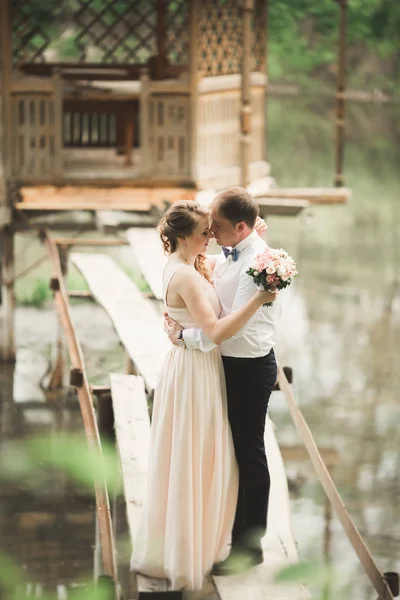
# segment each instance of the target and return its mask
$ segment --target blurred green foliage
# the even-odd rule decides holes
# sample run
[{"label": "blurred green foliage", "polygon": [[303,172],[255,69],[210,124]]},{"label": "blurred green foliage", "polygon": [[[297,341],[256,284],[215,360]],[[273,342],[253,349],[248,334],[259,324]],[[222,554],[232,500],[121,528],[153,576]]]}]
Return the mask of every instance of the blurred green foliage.
[{"label": "blurred green foliage", "polygon": [[119,472],[119,466],[114,445],[102,440],[102,460],[97,453],[90,450],[84,437],[70,434],[64,436],[58,434],[56,439],[51,437],[45,437],[29,439],[23,442],[7,442],[2,445],[2,451],[0,457],[0,480],[23,482],[25,486],[39,489],[45,484],[46,480],[53,477],[53,469],[61,469],[71,477],[80,486],[93,489],[95,483],[101,483],[105,479],[110,493],[119,493],[121,489],[121,480]]},{"label": "blurred green foliage", "polygon": [[[269,73],[271,79],[310,85],[310,77],[319,80],[333,79],[336,70],[339,11],[338,3],[333,0],[269,0]],[[348,25],[347,36],[349,45],[348,58],[349,83],[353,87],[372,89],[376,87],[388,92],[398,91],[400,87],[400,3],[392,0],[349,0],[348,5]],[[89,43],[89,39],[84,36],[77,45],[75,38],[77,33],[74,15],[79,9],[77,0],[66,0],[62,3],[52,0],[31,0],[29,4],[19,3],[18,10],[27,16],[38,32],[42,31],[52,39],[50,47],[60,60],[78,59],[81,51],[78,46]],[[108,0],[91,0],[91,11],[101,15],[102,21],[110,26],[127,11],[127,0],[114,1],[112,10],[107,10]],[[39,34],[31,42],[39,47],[43,42],[43,35]],[[135,45],[136,41],[133,35],[124,42]],[[179,17],[179,10],[175,15],[175,9],[170,7],[175,19]]]},{"label": "blurred green foliage", "polygon": [[[271,0],[269,4],[269,70],[270,78],[304,82],[301,77],[307,75],[331,79],[336,71],[339,12],[339,5],[333,0]],[[400,84],[399,72],[400,56],[400,3],[389,0],[351,0],[348,4],[348,26],[347,30],[348,50],[348,73],[351,86],[367,88],[377,85],[388,91],[394,91]],[[376,61],[386,61],[386,69],[381,73]]]}]

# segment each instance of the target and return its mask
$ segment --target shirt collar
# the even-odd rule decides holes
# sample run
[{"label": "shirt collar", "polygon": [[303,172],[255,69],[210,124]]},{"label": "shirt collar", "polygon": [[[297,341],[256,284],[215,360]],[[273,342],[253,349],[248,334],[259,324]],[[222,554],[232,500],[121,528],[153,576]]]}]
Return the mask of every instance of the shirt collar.
[{"label": "shirt collar", "polygon": [[250,246],[259,238],[258,234],[256,230],[255,230],[234,247],[238,252],[242,252],[245,249]]}]

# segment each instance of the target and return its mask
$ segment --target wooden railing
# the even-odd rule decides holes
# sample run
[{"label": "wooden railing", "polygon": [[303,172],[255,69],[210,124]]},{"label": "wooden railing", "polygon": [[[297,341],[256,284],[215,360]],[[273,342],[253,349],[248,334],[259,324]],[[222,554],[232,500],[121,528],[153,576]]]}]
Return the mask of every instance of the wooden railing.
[{"label": "wooden railing", "polygon": [[[100,437],[94,410],[92,393],[87,377],[82,349],[75,331],[71,315],[68,296],[65,285],[58,247],[48,232],[44,232],[43,237],[51,262],[52,268],[51,288],[54,293],[54,299],[59,319],[66,339],[71,365],[71,373],[70,384],[75,387],[79,400],[87,442],[90,451],[99,465],[103,464],[103,458]],[[117,573],[116,555],[108,494],[106,480],[97,477],[95,483],[95,493],[100,535],[104,573],[115,581]]]},{"label": "wooden railing", "polygon": [[383,573],[378,568],[363,539],[350,516],[326,467],[310,430],[297,404],[291,387],[282,368],[278,365],[278,381],[280,390],[284,393],[292,419],[307,450],[321,484],[328,498],[330,503],[341,523],[345,533],[357,555],[366,573],[379,596],[379,600],[393,600],[394,596]]},{"label": "wooden railing", "polygon": [[61,150],[62,146],[61,129],[61,96],[60,81],[57,75],[49,81],[44,82],[33,80],[24,81],[16,79],[13,83],[11,89],[11,174],[20,178],[41,179],[60,175],[61,169]]}]

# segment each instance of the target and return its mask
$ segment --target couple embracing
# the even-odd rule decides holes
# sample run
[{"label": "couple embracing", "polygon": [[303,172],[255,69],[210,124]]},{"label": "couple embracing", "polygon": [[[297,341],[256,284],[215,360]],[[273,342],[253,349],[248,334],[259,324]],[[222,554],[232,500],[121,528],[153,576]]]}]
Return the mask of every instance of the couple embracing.
[{"label": "couple embracing", "polygon": [[[159,228],[162,244],[169,257],[163,273],[164,300],[167,312],[165,328],[173,345],[162,368],[154,396],[147,492],[139,533],[133,552],[131,568],[146,575],[170,580],[172,589],[202,589],[206,574],[227,575],[238,556],[245,568],[262,562],[261,540],[266,529],[270,480],[264,442],[264,428],[269,398],[277,378],[277,368],[273,349],[276,317],[276,292],[260,291],[246,272],[266,246],[256,228],[266,226],[258,217],[258,206],[246,189],[235,187],[219,193],[212,203],[211,211],[194,202],[184,201],[174,204],[160,221]],[[217,256],[205,256],[211,235],[224,250]],[[266,302],[273,302],[271,307],[262,307]]]}]

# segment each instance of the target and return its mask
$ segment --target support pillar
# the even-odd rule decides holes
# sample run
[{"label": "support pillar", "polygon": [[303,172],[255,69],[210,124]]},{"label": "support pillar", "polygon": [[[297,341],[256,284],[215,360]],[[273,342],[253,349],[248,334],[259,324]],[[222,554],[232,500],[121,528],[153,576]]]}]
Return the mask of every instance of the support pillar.
[{"label": "support pillar", "polygon": [[241,94],[241,106],[240,123],[241,127],[240,152],[241,180],[241,184],[244,188],[250,183],[249,178],[249,167],[251,147],[251,87],[250,83],[251,61],[252,22],[254,5],[254,0],[242,0],[242,5],[243,17],[242,21],[243,27],[243,46],[242,69]]},{"label": "support pillar", "polygon": [[269,0],[266,0],[265,5],[265,29],[266,33],[265,56],[265,73],[266,77],[265,100],[265,152],[264,157],[268,162],[269,147],[268,138],[269,140],[268,131],[268,117],[269,87]]},{"label": "support pillar", "polygon": [[346,61],[346,44],[347,16],[348,0],[334,0],[339,4],[340,10],[339,39],[337,80],[336,99],[336,149],[335,147],[336,161],[335,186],[339,187],[344,185],[343,169],[344,161],[345,122],[345,83]]},{"label": "support pillar", "polygon": [[190,159],[190,176],[193,181],[197,181],[198,175],[198,149],[199,139],[198,134],[199,130],[198,119],[199,86],[200,74],[198,71],[199,31],[200,13],[201,7],[198,0],[191,0],[189,4],[189,70],[190,92],[189,137]]},{"label": "support pillar", "polygon": [[15,275],[14,254],[14,233],[10,226],[5,226],[1,232],[1,275],[0,279],[2,303],[1,308],[1,336],[0,361],[7,363],[11,363],[15,362],[16,355],[15,336],[15,296],[14,279]]},{"label": "support pillar", "polygon": [[[46,389],[51,392],[59,391],[64,387],[65,373],[65,346],[62,324],[58,321],[58,326],[56,346],[54,353],[54,366],[51,372],[49,382]],[[64,246],[60,246],[58,249],[60,257],[61,270],[64,278],[66,280],[68,272],[68,265],[69,249]]]}]

